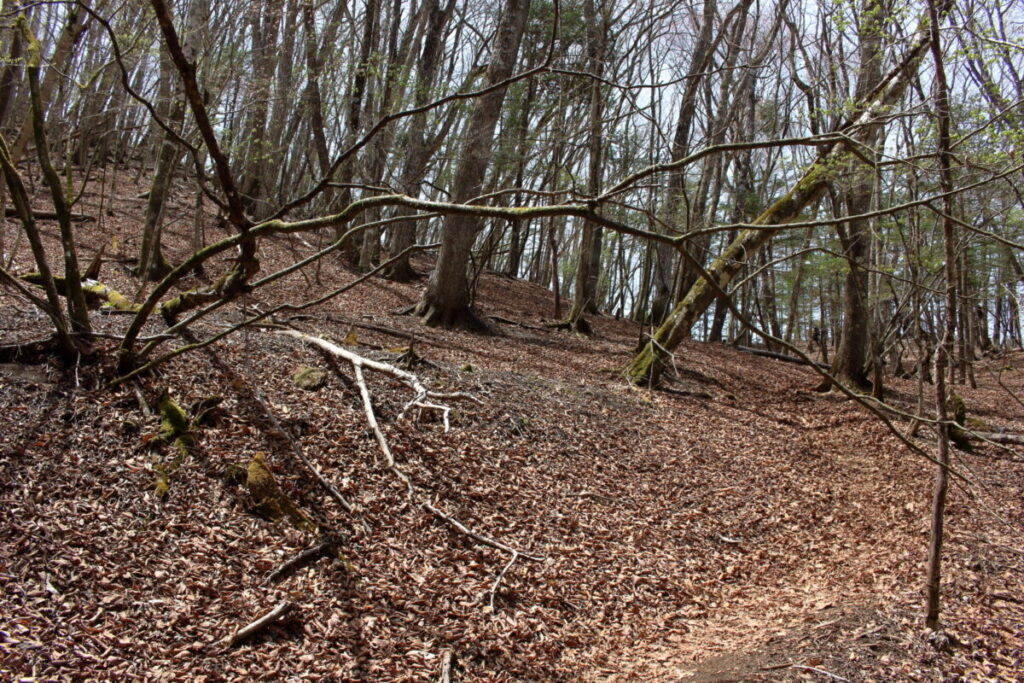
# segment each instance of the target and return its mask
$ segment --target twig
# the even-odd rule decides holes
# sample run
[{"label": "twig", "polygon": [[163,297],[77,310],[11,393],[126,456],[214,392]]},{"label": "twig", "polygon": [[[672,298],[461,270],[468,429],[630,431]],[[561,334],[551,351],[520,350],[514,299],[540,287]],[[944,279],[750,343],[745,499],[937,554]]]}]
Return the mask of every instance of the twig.
[{"label": "twig", "polygon": [[453,655],[451,650],[445,650],[441,658],[441,668],[440,675],[438,679],[438,683],[451,683],[451,673],[453,665]]},{"label": "twig", "polygon": [[818,668],[809,666],[793,664],[791,667],[796,669],[805,670],[821,674],[837,681],[841,681],[845,683],[849,683],[849,679],[843,677]]},{"label": "twig", "polygon": [[494,603],[496,592],[505,575],[518,558],[518,552],[513,551],[511,559],[497,577],[490,591],[489,605],[491,614],[494,614],[495,610]]},{"label": "twig", "polygon": [[333,539],[323,541],[312,547],[305,549],[283,563],[266,576],[266,583],[272,583],[278,580],[287,574],[320,558],[331,554],[337,548],[337,541]]},{"label": "twig", "polygon": [[569,497],[584,498],[591,498],[604,501],[610,504],[618,503],[618,499],[605,495],[586,490],[570,494]]},{"label": "twig", "polygon": [[422,502],[421,507],[467,536],[483,544],[505,552],[515,554],[529,560],[537,562],[543,562],[546,558],[542,556],[538,556],[525,553],[496,540],[473,531],[454,518],[448,515],[429,503]]},{"label": "twig", "polygon": [[363,519],[353,505],[348,501],[304,454],[301,447],[292,434],[283,427],[271,409],[260,391],[254,387],[253,396],[271,422],[276,431],[280,433],[289,443],[293,454],[299,461],[313,476],[327,493],[333,497],[346,512],[358,520],[366,533],[370,534],[372,530],[368,523]]},{"label": "twig", "polygon": [[137,381],[132,384],[132,386],[134,393],[139,405],[140,409],[147,418],[152,416],[152,411],[141,390],[139,383]]},{"label": "twig", "polygon": [[233,635],[224,639],[218,643],[227,649],[236,646],[251,637],[263,631],[289,613],[294,607],[293,603],[286,601],[279,604],[267,613],[245,626],[241,628]]}]

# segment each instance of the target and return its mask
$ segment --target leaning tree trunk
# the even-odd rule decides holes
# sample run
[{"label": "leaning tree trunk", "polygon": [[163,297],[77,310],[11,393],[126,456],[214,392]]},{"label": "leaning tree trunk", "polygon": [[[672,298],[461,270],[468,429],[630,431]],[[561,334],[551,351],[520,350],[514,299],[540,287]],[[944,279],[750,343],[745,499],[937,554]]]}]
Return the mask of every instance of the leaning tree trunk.
[{"label": "leaning tree trunk", "polygon": [[[720,292],[725,289],[739,271],[773,235],[798,218],[805,209],[819,199],[826,190],[836,168],[845,168],[850,146],[845,141],[836,143],[813,162],[793,188],[756,218],[753,227],[744,231],[706,271],[713,284],[704,277],[695,284],[626,369],[627,378],[636,384],[657,383],[670,355],[689,334],[691,327]],[[925,20],[915,40],[899,65],[890,72],[871,96],[860,102],[851,120],[839,129],[861,140],[880,124],[891,106],[897,102],[916,73],[920,62],[930,45],[930,38]]]},{"label": "leaning tree trunk", "polygon": [[[50,190],[60,234],[60,239],[64,260],[65,292],[72,329],[86,341],[90,340],[91,328],[77,258],[77,253],[71,221],[71,207],[60,176],[51,163],[45,116],[46,104],[39,77],[41,58],[41,47],[30,31],[25,20],[20,23],[27,49],[26,73],[29,81],[31,106],[31,121],[37,152],[37,159],[45,181]],[[73,17],[69,17],[69,25],[78,22]]]},{"label": "leaning tree trunk", "polygon": [[[426,324],[483,329],[483,324],[470,309],[467,264],[479,223],[473,216],[451,215],[446,220],[438,260],[416,312]],[[501,111],[506,89],[502,87],[488,93],[477,99],[467,128],[452,191],[452,201],[464,203],[480,195],[485,174],[490,160],[494,133]],[[493,54],[487,73],[487,84],[492,85],[508,79],[514,67],[529,10],[530,0],[508,0],[498,30]]]},{"label": "leaning tree trunk", "polygon": [[[676,161],[685,157],[690,150],[690,136],[696,112],[699,88],[705,79],[707,69],[714,54],[713,45],[717,45],[722,35],[713,40],[712,30],[716,16],[717,0],[705,0],[698,39],[685,81],[686,85],[680,100],[680,108],[670,152],[670,161]],[[653,295],[650,318],[651,324],[661,324],[670,311],[679,258],[668,245],[661,243],[654,246],[655,254],[652,275]],[[684,168],[670,172],[665,205],[668,224],[681,224],[684,230],[689,231],[685,197],[686,177]]]}]

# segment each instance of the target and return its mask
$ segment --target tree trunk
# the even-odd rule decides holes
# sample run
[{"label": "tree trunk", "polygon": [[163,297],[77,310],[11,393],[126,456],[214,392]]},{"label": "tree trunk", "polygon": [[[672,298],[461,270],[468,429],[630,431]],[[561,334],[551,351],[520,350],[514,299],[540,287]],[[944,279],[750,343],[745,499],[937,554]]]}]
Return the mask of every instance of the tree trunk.
[{"label": "tree trunk", "polygon": [[[423,297],[417,308],[417,313],[427,325],[458,326],[482,331],[486,327],[470,309],[467,264],[478,227],[478,221],[472,216],[451,215],[446,218],[440,252]],[[462,203],[479,196],[490,160],[494,131],[500,116],[506,88],[502,87],[487,93],[476,100],[467,129],[453,185],[452,200]],[[529,10],[530,0],[508,0],[498,30],[486,80],[488,84],[496,84],[507,79],[512,74]]]},{"label": "tree trunk", "polygon": [[[444,31],[451,19],[454,8],[454,0],[450,0],[442,7],[439,0],[428,0],[421,10],[427,13],[427,22],[415,85],[414,106],[419,107],[429,102],[433,85],[437,78],[444,44]],[[402,192],[413,197],[419,197],[421,183],[428,170],[429,160],[433,147],[426,134],[427,114],[420,114],[411,121],[408,134],[408,150],[401,176],[400,185]],[[390,229],[390,241],[389,248],[392,255],[401,254],[415,243],[416,221],[411,219],[397,224]],[[404,254],[384,270],[384,277],[395,281],[406,282],[417,276],[411,265],[409,254]],[[413,209],[400,206],[396,211],[396,216],[413,216]]]},{"label": "tree trunk", "polygon": [[[600,7],[600,22],[593,0],[586,0],[584,7],[584,18],[587,30],[587,44],[589,67],[594,76],[591,85],[589,112],[588,150],[589,154],[587,191],[590,196],[595,196],[600,192],[601,180],[603,137],[602,132],[604,102],[600,79],[603,73],[607,27],[605,8]],[[602,228],[590,221],[585,221],[579,247],[578,262],[575,277],[575,291],[573,305],[568,317],[569,324],[576,330],[588,334],[593,331],[583,318],[585,313],[598,313],[597,290],[602,248]]]},{"label": "tree trunk", "polygon": [[267,127],[269,112],[271,87],[274,76],[275,55],[282,11],[282,0],[263,0],[259,5],[261,9],[251,8],[251,39],[253,44],[252,85],[247,95],[247,117],[243,142],[246,150],[240,187],[244,207],[250,215],[260,216],[266,203],[266,167],[272,151],[267,136]]},{"label": "tree trunk", "polygon": [[952,217],[954,209],[952,196],[951,151],[949,123],[949,103],[939,35],[940,14],[935,0],[931,0],[929,7],[930,14],[931,50],[935,63],[935,105],[938,133],[938,160],[940,184],[943,195],[943,216],[942,223],[945,260],[945,324],[943,334],[935,355],[935,411],[938,430],[937,451],[926,584],[926,627],[938,631],[940,609],[941,559],[944,530],[944,515],[948,482],[949,448],[949,424],[947,413],[947,396],[944,371],[950,360],[954,341],[957,294],[955,225]]},{"label": "tree trunk", "polygon": [[[836,143],[813,163],[790,191],[765,210],[754,222],[756,227],[744,231],[708,269],[708,274],[717,287],[702,279],[694,285],[627,368],[627,376],[636,384],[656,383],[669,356],[688,335],[693,323],[702,315],[721,289],[725,288],[748,260],[785,224],[798,219],[803,210],[819,199],[826,190],[834,170],[830,171],[830,166],[843,161],[848,154],[847,143]],[[889,107],[897,101],[915,74],[921,59],[931,42],[927,31],[920,32],[920,37],[913,43],[899,65],[889,73],[879,89],[869,100],[860,102],[851,121],[839,128],[861,139],[872,128],[880,124],[880,117],[885,116]],[[760,226],[778,226],[773,229]]]},{"label": "tree trunk", "polygon": [[[868,219],[851,218],[839,231],[848,267],[844,288],[844,309],[843,326],[839,345],[833,360],[832,373],[840,382],[865,391],[873,386],[868,376],[869,354],[872,347],[871,336],[871,322],[873,316],[868,304],[869,295],[867,266],[870,262],[871,225]],[[859,70],[855,96],[860,101],[876,88],[882,79],[881,64],[881,41],[883,24],[886,16],[885,7],[881,0],[865,0],[862,8],[859,32]],[[868,212],[873,204],[874,169],[858,165],[850,165],[844,194],[846,213],[853,217]],[[877,145],[879,128],[873,127],[864,140],[865,146],[871,148]]]}]

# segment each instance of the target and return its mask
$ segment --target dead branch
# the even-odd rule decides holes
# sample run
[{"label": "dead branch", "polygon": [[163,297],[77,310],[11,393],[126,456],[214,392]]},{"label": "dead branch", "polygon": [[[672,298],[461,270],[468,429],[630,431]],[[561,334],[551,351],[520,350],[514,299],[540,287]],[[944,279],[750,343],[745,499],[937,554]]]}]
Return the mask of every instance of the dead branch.
[{"label": "dead branch", "polygon": [[1020,435],[1000,432],[977,432],[971,431],[966,434],[969,439],[992,442],[1000,444],[1017,445],[1024,446],[1024,435]]},{"label": "dead branch", "polygon": [[387,441],[376,419],[367,385],[360,365],[353,364],[355,380],[359,390],[367,420],[384,455],[389,470],[406,485],[407,494],[411,497],[413,493],[413,485],[409,477],[398,467]]},{"label": "dead branch", "polygon": [[741,352],[791,363],[803,365],[808,365],[812,364],[825,370],[830,370],[830,366],[824,363],[811,361],[795,356],[791,356],[766,350],[743,346],[735,347]]},{"label": "dead branch", "polygon": [[253,396],[277,432],[281,434],[289,443],[294,456],[317,481],[326,492],[339,503],[346,512],[359,521],[367,534],[371,533],[371,529],[368,523],[361,517],[356,509],[333,485],[305,455],[300,445],[291,433],[283,427],[259,390],[254,388]]},{"label": "dead branch", "polygon": [[[363,370],[370,369],[400,380],[415,392],[415,396],[401,411],[399,419],[412,407],[440,410],[444,416],[446,432],[448,428],[447,414],[450,408],[444,404],[432,403],[427,399],[466,399],[481,403],[474,397],[460,392],[448,393],[430,391],[415,374],[388,364],[366,358],[324,339],[306,334],[296,330],[277,330],[278,334],[287,335],[308,343],[351,362],[367,420],[384,456],[387,468],[405,485],[407,496],[411,499],[415,498],[416,490],[411,478],[398,466],[386,438],[376,418]],[[418,504],[426,511],[450,525],[458,531],[482,544],[509,553],[515,558],[521,556],[536,562],[544,561],[544,557],[528,554],[470,529],[425,500]]]},{"label": "dead branch", "polygon": [[526,329],[541,331],[548,331],[551,327],[559,325],[557,323],[551,326],[541,326],[533,325],[519,321],[518,321],[495,315],[489,316],[489,318],[494,321],[499,323],[516,326]]},{"label": "dead branch", "polygon": [[332,555],[337,552],[338,539],[329,538],[322,541],[314,546],[305,549],[287,560],[266,576],[266,583],[273,583],[286,575],[323,557]]},{"label": "dead branch", "polygon": [[[32,213],[34,218],[38,220],[57,220],[58,216],[56,212],[50,211],[38,211],[34,210]],[[72,213],[67,218],[72,222],[82,222],[95,221],[96,217],[83,214]],[[20,215],[15,207],[6,207],[4,213],[5,217],[12,218],[16,218]]]},{"label": "dead branch", "polygon": [[218,644],[223,646],[225,649],[234,647],[255,635],[259,634],[288,614],[294,607],[293,603],[286,601],[279,604],[267,613],[245,626],[241,628],[234,634],[218,642]]},{"label": "dead branch", "polygon": [[[415,374],[389,364],[373,360],[357,354],[329,341],[294,330],[279,330],[280,334],[288,335],[312,344],[348,361],[357,369],[368,369],[385,374],[401,381],[415,391],[414,398],[408,402],[399,414],[400,419],[411,408],[440,410],[446,419],[450,409],[446,406],[430,403],[426,399],[464,399],[480,404],[479,400],[467,394],[459,392],[449,393],[429,391]],[[386,457],[390,458],[390,450],[381,445]],[[368,398],[368,390],[363,402],[365,405]],[[377,422],[374,418],[371,422],[371,427]],[[378,438],[379,443],[384,436],[380,434]]]},{"label": "dead branch", "polygon": [[484,545],[537,562],[543,562],[546,558],[542,556],[537,556],[522,552],[496,540],[473,531],[457,520],[443,512],[428,502],[422,502],[421,507],[465,535],[475,540]]},{"label": "dead branch", "polygon": [[491,614],[494,614],[495,610],[494,601],[497,589],[498,589],[505,575],[518,558],[518,552],[513,552],[512,557],[496,579],[490,591],[489,605]]},{"label": "dead branch", "polygon": [[451,650],[445,650],[441,658],[441,669],[439,678],[437,683],[451,683],[451,674],[453,666],[453,655]]},{"label": "dead branch", "polygon": [[[386,335],[426,344],[434,343],[414,333],[407,332],[394,328],[368,323],[360,322],[347,318],[332,315],[328,315],[324,317],[332,322],[351,325],[357,328],[380,333]],[[287,321],[300,320],[308,316],[290,316]]]},{"label": "dead branch", "polygon": [[569,497],[584,498],[590,498],[612,504],[619,503],[619,500],[610,496],[605,495],[586,490],[569,494]]},{"label": "dead branch", "polygon": [[808,671],[820,674],[834,680],[849,683],[849,679],[843,677],[815,667],[795,664],[792,664],[791,668]]}]

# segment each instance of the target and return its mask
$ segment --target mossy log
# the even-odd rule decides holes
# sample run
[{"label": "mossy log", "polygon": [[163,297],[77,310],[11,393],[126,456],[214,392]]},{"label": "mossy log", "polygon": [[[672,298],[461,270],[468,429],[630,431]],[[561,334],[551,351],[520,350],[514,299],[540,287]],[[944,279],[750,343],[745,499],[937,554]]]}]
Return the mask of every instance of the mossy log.
[{"label": "mossy log", "polygon": [[169,461],[155,463],[154,492],[163,501],[169,493],[171,475],[178,470],[195,442],[195,437],[191,430],[192,422],[187,413],[171,398],[168,390],[164,389],[157,401],[156,408],[161,420],[157,437],[150,442],[153,446],[165,443],[171,445],[176,453]]},{"label": "mossy log", "polygon": [[243,261],[223,275],[210,286],[205,286],[186,291],[160,305],[159,312],[167,324],[173,325],[181,314],[193,309],[221,299],[231,300],[251,290],[248,281],[259,269],[259,261],[253,257]]},{"label": "mossy log", "polygon": [[172,444],[182,455],[186,455],[189,449],[195,442],[195,438],[191,431],[191,420],[185,410],[180,407],[170,396],[168,390],[165,389],[158,399],[156,407],[160,417],[159,439],[163,442]]},{"label": "mossy log", "polygon": [[[118,292],[97,281],[88,279],[82,281],[82,289],[86,299],[86,304],[92,311],[104,307],[119,311],[130,312],[135,312],[139,310],[139,305],[132,302]],[[43,287],[43,276],[37,272],[23,274],[19,279],[27,283]],[[58,293],[62,296],[67,296],[67,284],[65,278],[61,276],[53,276],[54,284]]]}]

